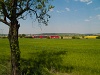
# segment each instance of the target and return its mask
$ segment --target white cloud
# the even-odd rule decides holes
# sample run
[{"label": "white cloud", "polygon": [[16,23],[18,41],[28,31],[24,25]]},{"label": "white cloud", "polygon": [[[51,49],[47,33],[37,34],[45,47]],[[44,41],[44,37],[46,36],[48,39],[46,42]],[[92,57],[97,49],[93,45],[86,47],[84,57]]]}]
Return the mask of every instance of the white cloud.
[{"label": "white cloud", "polygon": [[73,0],[75,1],[79,1],[87,4],[88,5],[94,2],[91,0]]},{"label": "white cloud", "polygon": [[57,10],[56,12],[58,13],[62,13],[66,11],[61,11]]},{"label": "white cloud", "polygon": [[85,19],[84,21],[89,22],[90,20],[89,19]]},{"label": "white cloud", "polygon": [[93,17],[91,16],[89,17],[90,18],[83,20],[87,22],[91,21],[95,21],[100,20],[100,14]]},{"label": "white cloud", "polygon": [[92,19],[92,16],[88,17],[91,19]]},{"label": "white cloud", "polygon": [[86,4],[88,5],[92,3],[93,2],[91,1]]},{"label": "white cloud", "polygon": [[75,0],[73,1],[77,1],[79,0]]},{"label": "white cloud", "polygon": [[97,15],[97,17],[100,21],[100,15]]},{"label": "white cloud", "polygon": [[65,9],[68,11],[70,11],[70,9],[66,7]]},{"label": "white cloud", "polygon": [[92,0],[80,0],[80,2],[90,2]]},{"label": "white cloud", "polygon": [[92,2],[92,0],[75,0],[73,1],[78,1],[83,2],[89,4],[93,3]]},{"label": "white cloud", "polygon": [[57,10],[57,13],[59,13],[61,12]]},{"label": "white cloud", "polygon": [[94,19],[92,16],[89,16],[89,18],[84,20],[84,21],[88,22]]}]

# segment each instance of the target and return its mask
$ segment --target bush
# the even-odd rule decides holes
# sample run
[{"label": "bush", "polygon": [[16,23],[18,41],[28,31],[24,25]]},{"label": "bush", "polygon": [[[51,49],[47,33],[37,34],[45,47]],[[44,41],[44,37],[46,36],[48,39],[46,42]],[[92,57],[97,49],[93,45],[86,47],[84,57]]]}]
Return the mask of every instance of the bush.
[{"label": "bush", "polygon": [[63,36],[61,36],[61,39],[63,39]]},{"label": "bush", "polygon": [[25,38],[32,38],[32,36],[25,36]]},{"label": "bush", "polygon": [[96,39],[100,39],[100,36],[97,36]]},{"label": "bush", "polygon": [[26,37],[26,35],[24,34],[19,34],[19,37],[22,38]]},{"label": "bush", "polygon": [[73,36],[72,39],[81,39],[79,37],[75,36]]},{"label": "bush", "polygon": [[47,35],[47,39],[50,39],[49,35],[48,37]]}]

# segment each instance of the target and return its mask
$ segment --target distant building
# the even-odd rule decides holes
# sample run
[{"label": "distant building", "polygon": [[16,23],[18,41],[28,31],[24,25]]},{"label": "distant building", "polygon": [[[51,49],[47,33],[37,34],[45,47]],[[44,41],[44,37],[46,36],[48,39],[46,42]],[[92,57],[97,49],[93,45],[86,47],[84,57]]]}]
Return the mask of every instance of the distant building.
[{"label": "distant building", "polygon": [[59,39],[61,37],[57,35],[50,35],[50,37],[49,35],[50,39]]},{"label": "distant building", "polygon": [[48,38],[52,39],[59,39],[61,37],[57,35],[35,35],[31,37],[34,38],[40,38],[41,39],[50,37]]},{"label": "distant building", "polygon": [[40,39],[44,38],[47,38],[49,36],[45,35],[35,35],[31,37],[34,38],[42,38]]}]

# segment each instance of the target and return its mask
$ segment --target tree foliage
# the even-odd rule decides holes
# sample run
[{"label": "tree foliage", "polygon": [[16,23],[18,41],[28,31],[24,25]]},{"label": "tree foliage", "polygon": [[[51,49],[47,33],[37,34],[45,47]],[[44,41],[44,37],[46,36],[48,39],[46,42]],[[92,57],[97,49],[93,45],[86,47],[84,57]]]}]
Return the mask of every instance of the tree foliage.
[{"label": "tree foliage", "polygon": [[[30,15],[30,17],[35,17],[37,19],[39,23],[45,23],[43,24],[47,25],[47,23],[50,17],[51,16],[47,14],[50,9],[54,8],[54,6],[52,6],[49,2],[53,0],[0,0],[0,12],[1,14],[0,15],[3,15],[3,19],[0,19],[0,21],[8,25],[10,25],[10,21],[13,19],[11,18],[15,16],[17,20],[21,19],[25,19],[26,17],[26,16]],[[14,12],[16,12],[16,15],[13,15]]]},{"label": "tree foliage", "polygon": [[100,36],[97,36],[96,39],[100,39]]}]

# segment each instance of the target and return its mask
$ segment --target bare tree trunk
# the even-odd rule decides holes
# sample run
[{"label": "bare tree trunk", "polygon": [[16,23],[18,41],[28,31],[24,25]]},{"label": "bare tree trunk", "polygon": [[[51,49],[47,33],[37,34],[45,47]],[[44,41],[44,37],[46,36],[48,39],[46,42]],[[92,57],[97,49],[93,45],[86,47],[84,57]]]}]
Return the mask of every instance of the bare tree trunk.
[{"label": "bare tree trunk", "polygon": [[[10,43],[10,49],[11,49],[11,75],[21,75],[21,71],[20,71],[20,49],[19,49],[19,42],[18,42],[18,29],[19,29],[19,26],[17,21],[13,22],[13,23],[12,22],[10,28],[9,28],[9,35],[8,35],[9,43]],[[13,23],[14,23],[14,24]],[[13,25],[12,25],[13,24]]]}]

